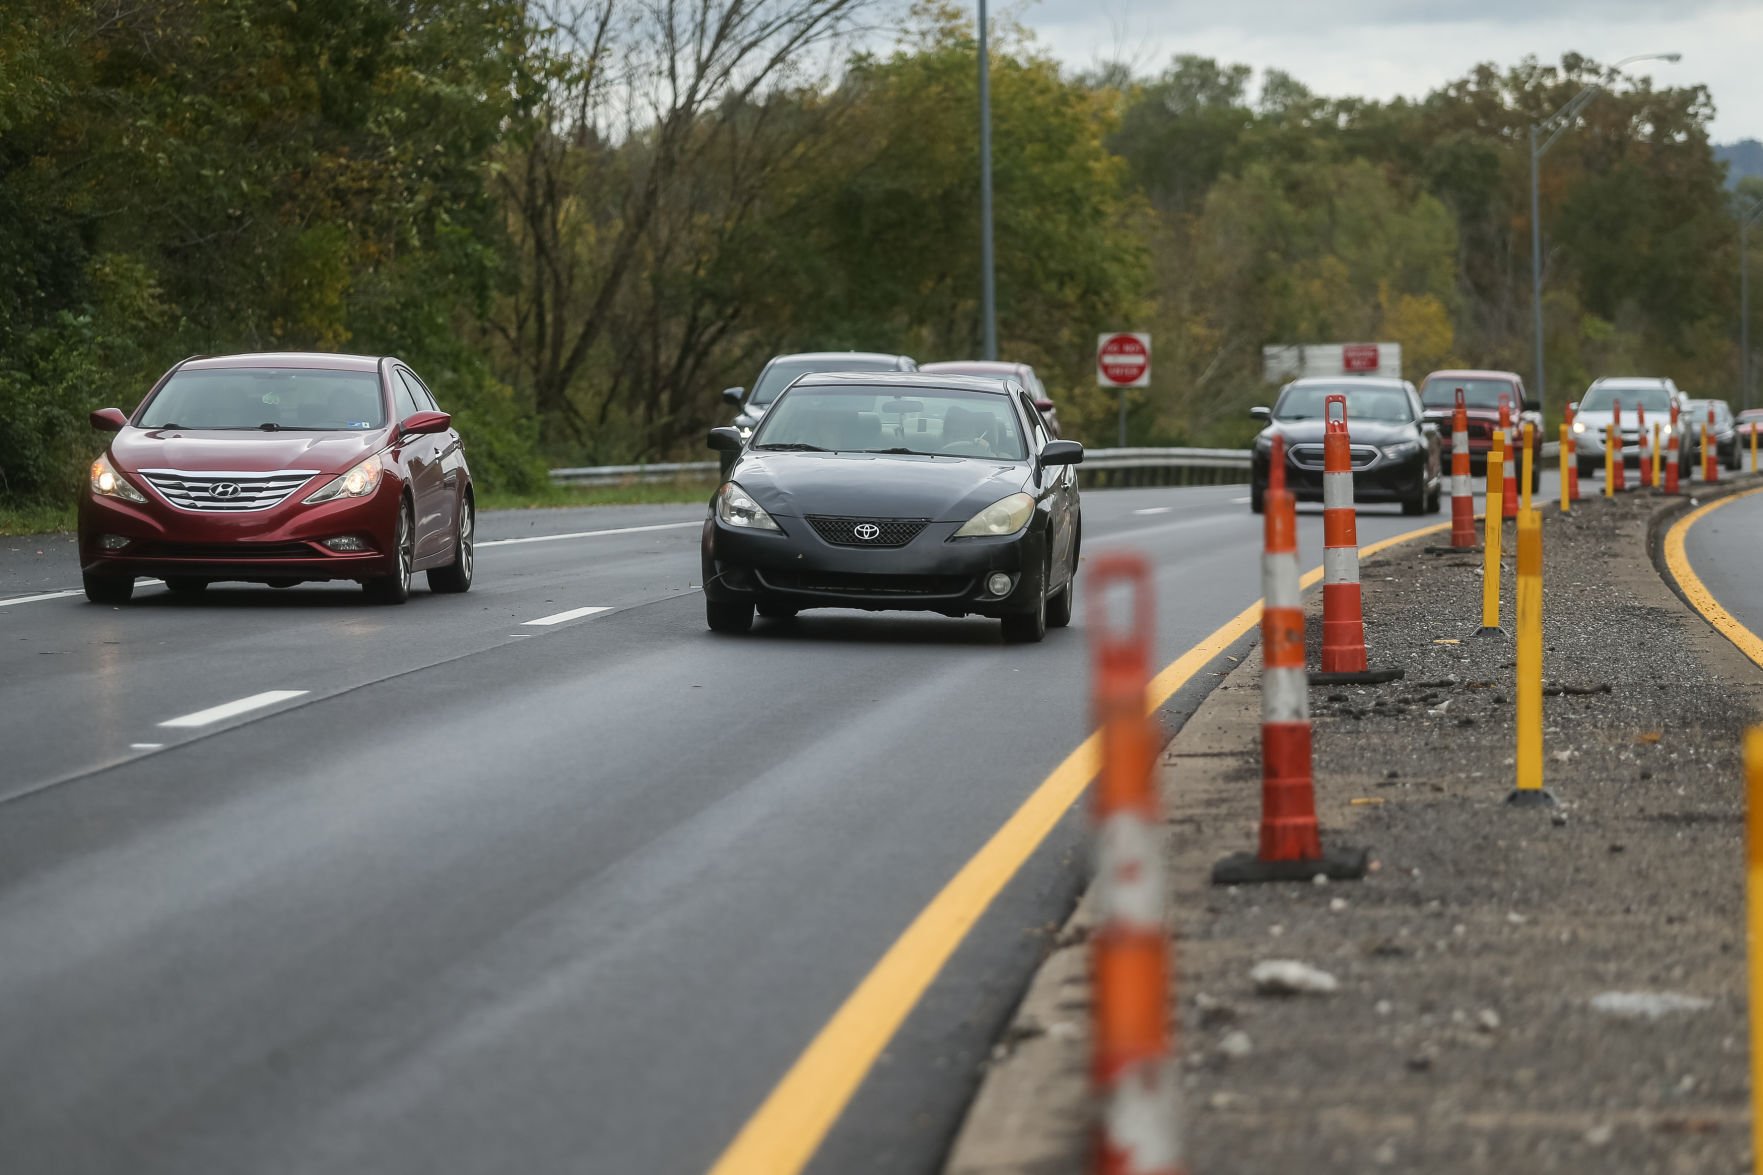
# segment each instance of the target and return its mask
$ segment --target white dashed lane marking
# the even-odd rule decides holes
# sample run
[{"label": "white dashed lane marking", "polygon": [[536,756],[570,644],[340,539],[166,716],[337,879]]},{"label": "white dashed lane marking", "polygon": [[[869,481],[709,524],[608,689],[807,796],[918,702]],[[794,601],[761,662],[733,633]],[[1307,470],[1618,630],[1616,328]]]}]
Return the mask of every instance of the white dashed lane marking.
[{"label": "white dashed lane marking", "polygon": [[65,598],[82,594],[80,590],[64,590],[0,600],[0,607]]},{"label": "white dashed lane marking", "polygon": [[610,607],[581,607],[524,622],[523,626],[547,626],[559,624],[572,620],[605,612],[612,611]]},{"label": "white dashed lane marking", "polygon": [[162,728],[200,728],[233,717],[305,695],[309,690],[272,690],[253,695],[159,723]]},{"label": "white dashed lane marking", "polygon": [[682,522],[567,533],[485,541],[481,541],[476,544],[479,549],[508,545],[527,544],[660,531],[685,528],[702,528],[702,521]]}]

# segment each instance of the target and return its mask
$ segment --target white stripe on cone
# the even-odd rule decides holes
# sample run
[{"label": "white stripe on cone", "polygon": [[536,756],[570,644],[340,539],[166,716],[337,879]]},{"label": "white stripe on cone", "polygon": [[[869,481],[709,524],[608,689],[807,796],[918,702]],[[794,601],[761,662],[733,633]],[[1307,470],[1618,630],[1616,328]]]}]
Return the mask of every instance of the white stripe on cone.
[{"label": "white stripe on cone", "polygon": [[1324,505],[1326,509],[1352,509],[1354,505],[1352,472],[1324,472],[1323,479]]},{"label": "white stripe on cone", "polygon": [[1126,1158],[1124,1170],[1137,1175],[1179,1175],[1184,1169],[1184,1149],[1179,1127],[1180,1095],[1177,1072],[1167,1060],[1134,1065],[1120,1074],[1104,1108],[1103,1127],[1108,1146]]},{"label": "white stripe on cone", "polygon": [[1166,929],[1163,914],[1165,878],[1159,830],[1152,827],[1138,812],[1117,812],[1105,819],[1097,831],[1098,859],[1096,899],[1099,923],[1113,929],[1161,934]]},{"label": "white stripe on cone", "polygon": [[1300,603],[1299,575],[1295,556],[1289,552],[1263,553],[1262,568],[1263,599],[1267,607],[1297,607]]},{"label": "white stripe on cone", "polygon": [[1324,584],[1356,584],[1360,582],[1357,547],[1330,547],[1324,549]]},{"label": "white stripe on cone", "polygon": [[1262,724],[1308,721],[1307,696],[1307,677],[1305,669],[1293,667],[1264,667],[1262,685]]}]

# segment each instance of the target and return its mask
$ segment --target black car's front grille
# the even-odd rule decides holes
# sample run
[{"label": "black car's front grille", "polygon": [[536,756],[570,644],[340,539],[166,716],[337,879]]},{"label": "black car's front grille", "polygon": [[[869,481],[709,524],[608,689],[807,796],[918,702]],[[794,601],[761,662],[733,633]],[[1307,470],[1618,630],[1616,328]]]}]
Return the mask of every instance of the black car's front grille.
[{"label": "black car's front grille", "polygon": [[[1306,443],[1291,446],[1288,452],[1290,462],[1298,467],[1314,470],[1323,470],[1325,466],[1325,445]],[[1355,470],[1366,469],[1378,459],[1378,451],[1374,446],[1354,445],[1350,447],[1351,468]]]},{"label": "black car's front grille", "polygon": [[906,546],[929,524],[927,519],[894,519],[808,515],[807,520],[821,539],[832,545],[852,547],[896,548]]},{"label": "black car's front grille", "polygon": [[767,570],[754,573],[764,587],[776,590],[817,594],[880,597],[954,598],[964,595],[972,588],[971,577],[919,575],[874,575],[811,571],[787,572]]},{"label": "black car's front grille", "polygon": [[204,544],[161,542],[149,542],[138,549],[138,553],[151,557],[190,559],[210,559],[234,561],[253,561],[261,559],[305,559],[318,557],[320,553],[308,544],[299,542],[275,543],[256,543]]}]

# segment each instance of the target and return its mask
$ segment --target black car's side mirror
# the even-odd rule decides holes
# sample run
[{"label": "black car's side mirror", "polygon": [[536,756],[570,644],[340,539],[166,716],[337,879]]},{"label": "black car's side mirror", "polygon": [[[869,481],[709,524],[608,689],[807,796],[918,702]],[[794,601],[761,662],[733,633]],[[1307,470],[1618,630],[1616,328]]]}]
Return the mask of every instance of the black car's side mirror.
[{"label": "black car's side mirror", "polygon": [[102,431],[117,432],[127,424],[127,417],[117,408],[105,408],[90,412],[89,421],[93,428]]},{"label": "black car's side mirror", "polygon": [[1047,443],[1040,452],[1040,460],[1043,466],[1056,466],[1081,464],[1084,456],[1084,446],[1079,442],[1067,440],[1055,440]]},{"label": "black car's side mirror", "polygon": [[738,430],[732,427],[719,427],[709,430],[707,437],[707,444],[710,449],[725,452],[738,452],[742,447],[743,442]]},{"label": "black car's side mirror", "polygon": [[1250,416],[1254,419],[1262,421],[1271,421],[1271,411],[1269,407],[1265,406],[1255,406],[1250,409]]},{"label": "black car's side mirror", "polygon": [[744,387],[731,387],[723,390],[721,394],[724,401],[738,407],[743,402],[745,391]]}]

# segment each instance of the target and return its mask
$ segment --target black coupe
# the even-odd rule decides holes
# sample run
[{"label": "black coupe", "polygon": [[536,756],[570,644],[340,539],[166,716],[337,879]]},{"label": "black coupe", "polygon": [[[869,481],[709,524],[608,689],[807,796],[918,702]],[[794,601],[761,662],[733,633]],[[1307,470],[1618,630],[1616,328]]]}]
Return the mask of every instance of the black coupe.
[{"label": "black coupe", "polygon": [[710,448],[741,454],[711,500],[701,542],[707,625],[716,632],[745,633],[755,614],[782,620],[810,608],[902,609],[999,618],[1006,642],[1039,642],[1048,627],[1068,624],[1081,538],[1080,504],[1073,466],[1083,460],[1081,444],[1051,438],[1026,389],[1011,380],[895,373],[829,373],[803,376],[778,398],[746,445],[731,427],[710,430]]}]

